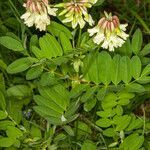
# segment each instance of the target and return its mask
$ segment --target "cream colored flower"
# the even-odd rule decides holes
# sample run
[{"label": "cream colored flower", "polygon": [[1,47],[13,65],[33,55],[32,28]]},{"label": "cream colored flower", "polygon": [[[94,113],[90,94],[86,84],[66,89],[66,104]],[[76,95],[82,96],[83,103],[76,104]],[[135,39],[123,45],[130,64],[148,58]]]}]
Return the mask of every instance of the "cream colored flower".
[{"label": "cream colored flower", "polygon": [[26,9],[26,13],[21,16],[21,19],[23,19],[25,24],[29,27],[33,26],[34,24],[37,30],[38,28],[40,31],[44,31],[46,30],[46,26],[50,24],[50,19],[49,15],[57,16],[56,15],[56,13],[57,9],[55,8],[50,8],[49,3],[48,5],[48,0],[27,0],[27,2],[23,5]]},{"label": "cream colored flower", "polygon": [[64,117],[64,116],[63,114],[61,117],[61,121],[64,122],[68,120]]},{"label": "cream colored flower", "polygon": [[101,18],[98,23],[98,25],[91,29],[88,29],[89,35],[94,37],[93,38],[94,43],[99,44],[97,45],[101,44],[101,47],[105,49],[109,49],[109,51],[114,51],[114,48],[117,48],[122,46],[125,42],[125,41],[129,35],[125,33],[127,25],[128,24],[120,24],[119,19],[117,16],[112,16],[110,12],[110,14],[107,14],[105,11],[105,17]]},{"label": "cream colored flower", "polygon": [[62,7],[65,9],[58,15],[60,16],[64,15],[65,17],[65,19],[61,21],[64,23],[66,23],[71,22],[72,26],[72,28],[76,28],[77,26],[78,24],[82,29],[85,25],[87,21],[91,27],[94,23],[94,22],[90,14],[88,14],[87,8],[88,8],[92,7],[92,3],[93,5],[95,1],[91,0],[82,0],[74,1],[76,0],[72,1],[74,0],[70,1],[72,2],[62,3],[55,5],[55,7]]}]

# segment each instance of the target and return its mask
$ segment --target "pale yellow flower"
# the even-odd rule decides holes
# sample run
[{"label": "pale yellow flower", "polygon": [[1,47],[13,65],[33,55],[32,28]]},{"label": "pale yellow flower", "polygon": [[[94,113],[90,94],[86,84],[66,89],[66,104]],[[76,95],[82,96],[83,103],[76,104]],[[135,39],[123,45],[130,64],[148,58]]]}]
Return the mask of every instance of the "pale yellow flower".
[{"label": "pale yellow flower", "polygon": [[101,18],[98,23],[98,25],[91,29],[88,29],[89,35],[94,37],[93,38],[94,43],[99,44],[97,45],[101,44],[101,47],[105,49],[109,49],[109,51],[114,51],[114,48],[117,48],[122,46],[125,42],[125,41],[129,35],[125,33],[127,25],[128,24],[120,24],[119,18],[116,16],[112,16],[110,12],[110,14],[107,14],[105,11],[105,17]]},{"label": "pale yellow flower", "polygon": [[48,3],[48,0],[27,0],[27,2],[23,5],[26,9],[26,13],[21,16],[21,19],[23,19],[25,24],[29,27],[33,26],[34,24],[37,30],[38,28],[40,31],[44,31],[46,30],[46,26],[50,24],[50,19],[49,15],[56,16],[56,13],[57,9],[55,8],[51,8]]},{"label": "pale yellow flower", "polygon": [[88,14],[87,8],[93,7],[92,6],[92,5],[95,1],[86,0],[82,0],[74,1],[76,0],[72,1],[74,0],[70,1],[72,2],[62,3],[55,5],[55,7],[62,7],[65,9],[58,15],[60,16],[64,15],[65,17],[66,18],[61,21],[64,23],[66,23],[71,22],[72,26],[72,28],[76,28],[77,26],[78,24],[82,29],[85,25],[87,21],[90,24],[88,25],[93,25],[94,23],[94,22],[90,14]]}]

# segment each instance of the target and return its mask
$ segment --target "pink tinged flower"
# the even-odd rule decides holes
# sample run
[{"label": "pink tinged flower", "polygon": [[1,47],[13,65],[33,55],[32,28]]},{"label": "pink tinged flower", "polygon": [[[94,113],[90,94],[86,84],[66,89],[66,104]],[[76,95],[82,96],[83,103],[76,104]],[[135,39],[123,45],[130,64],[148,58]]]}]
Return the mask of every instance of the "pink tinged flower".
[{"label": "pink tinged flower", "polygon": [[48,0],[27,0],[23,5],[26,9],[26,13],[21,16],[21,19],[23,19],[25,24],[29,27],[33,26],[34,24],[37,30],[38,28],[41,31],[45,31],[48,24],[49,26],[50,22],[50,18],[49,15],[56,16],[56,13],[57,9],[55,8],[51,8],[48,3]]},{"label": "pink tinged flower", "polygon": [[99,21],[97,25],[93,28],[88,30],[90,36],[93,36],[93,39],[94,43],[99,44],[97,45],[101,44],[101,47],[105,49],[109,49],[109,51],[114,51],[114,49],[120,47],[124,44],[126,39],[127,39],[129,35],[125,33],[127,25],[128,24],[120,24],[119,18],[116,16],[112,16],[112,14],[107,14],[105,11],[105,17],[102,17]]},{"label": "pink tinged flower", "polygon": [[76,28],[79,24],[80,28],[83,28],[85,25],[87,21],[89,23],[89,25],[93,25],[94,23],[93,19],[92,19],[91,15],[88,14],[87,8],[93,7],[92,6],[93,3],[88,0],[81,0],[77,1],[73,1],[65,3],[61,3],[54,6],[57,7],[62,7],[65,9],[63,10],[59,13],[59,17],[60,16],[64,15],[65,19],[62,20],[63,23],[68,23],[70,22],[72,26],[72,28]]}]

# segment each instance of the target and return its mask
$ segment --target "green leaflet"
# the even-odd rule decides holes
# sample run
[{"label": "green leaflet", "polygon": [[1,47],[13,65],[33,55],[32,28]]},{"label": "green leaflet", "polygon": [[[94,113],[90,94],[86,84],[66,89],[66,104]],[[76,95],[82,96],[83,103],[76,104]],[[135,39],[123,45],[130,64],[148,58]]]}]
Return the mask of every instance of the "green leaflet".
[{"label": "green leaflet", "polygon": [[138,56],[133,56],[131,60],[131,73],[134,78],[134,79],[138,79],[141,73],[141,62]]},{"label": "green leaflet", "polygon": [[72,39],[72,35],[70,31],[67,29],[69,28],[67,28],[63,25],[53,21],[51,23],[47,28],[48,32],[49,32],[53,35],[59,37],[60,33],[62,33],[66,35],[69,39]]},{"label": "green leaflet", "polygon": [[96,150],[97,148],[96,149],[96,144],[91,141],[88,140],[84,142],[81,148],[81,150]]},{"label": "green leaflet", "polygon": [[68,92],[63,86],[59,84],[60,85],[57,85],[50,87],[47,86],[47,87],[40,86],[39,89],[40,94],[44,97],[46,98],[50,98],[51,99],[65,111],[69,103],[69,96]]},{"label": "green leaflet", "polygon": [[34,98],[35,101],[38,105],[48,107],[48,108],[53,110],[54,111],[59,112],[57,113],[61,113],[65,110],[63,109],[56,103],[50,98],[45,98],[39,95],[35,95]]},{"label": "green leaflet", "polygon": [[0,109],[5,110],[6,106],[5,98],[3,93],[0,91]]},{"label": "green leaflet", "polygon": [[62,56],[63,52],[62,48],[61,47],[61,46],[56,39],[56,38],[51,35],[47,33],[47,34],[42,37],[39,40],[39,42],[40,50],[37,46],[33,45],[32,47],[32,51],[37,58],[40,59],[45,58],[49,59],[59,57],[57,56]]},{"label": "green leaflet", "polygon": [[119,55],[115,55],[117,56],[114,56],[112,63],[112,71],[111,78],[112,82],[116,85],[120,82],[122,77],[121,76],[120,68],[119,67],[121,56]]},{"label": "green leaflet", "polygon": [[128,150],[139,150],[141,147],[144,141],[144,137],[142,135],[140,136],[139,137],[138,133],[134,133],[128,136],[128,137],[124,139],[123,144],[122,142],[119,148],[121,149]]},{"label": "green leaflet", "polygon": [[89,81],[94,81],[96,83],[101,83],[101,82],[106,85],[108,85],[111,81],[111,74],[107,72],[111,72],[112,65],[112,61],[111,57],[107,52],[103,52],[99,53],[95,52],[97,53],[87,55],[87,56],[84,60],[84,65],[83,70],[84,74],[84,78]]},{"label": "green leaflet", "polygon": [[50,58],[54,57],[61,56],[63,53],[62,49],[60,45],[55,38],[56,37],[51,36],[53,35],[47,34],[45,35],[39,39],[39,43],[41,50],[45,57],[46,58],[52,59]]},{"label": "green leaflet", "polygon": [[71,119],[69,115],[68,117],[70,118],[66,118],[64,114],[67,110],[67,108],[69,105],[69,93],[63,85],[57,84],[58,85],[50,86],[39,86],[39,91],[41,95],[35,95],[34,98],[35,102],[39,105],[38,106],[34,106],[34,110],[46,119],[51,123],[54,124],[61,124],[65,121],[69,121],[67,119]]},{"label": "green leaflet", "polygon": [[101,83],[102,83],[107,86],[108,85],[112,82],[116,85],[117,85],[122,81],[127,84],[131,81],[132,77],[136,79],[140,76],[141,72],[141,62],[138,56],[134,56],[131,60],[128,56],[124,56],[122,57],[119,55],[115,55],[113,59],[111,57],[107,52],[99,52],[101,53],[96,52],[95,53],[91,53],[87,55],[83,62],[82,73],[83,71],[83,78],[88,81],[92,81],[98,84]]},{"label": "green leaflet", "polygon": [[124,56],[123,56],[120,61],[120,71],[121,77],[123,82],[126,83],[126,84],[130,82],[132,77],[131,74],[131,62],[129,58],[130,57]]},{"label": "green leaflet", "polygon": [[61,31],[59,38],[63,49],[64,53],[71,52],[72,50],[73,49],[70,41],[66,34],[65,34],[62,32]]},{"label": "green leaflet", "polygon": [[138,54],[141,49],[143,40],[142,33],[140,29],[137,29],[134,34],[132,40],[132,50],[134,54]]},{"label": "green leaflet", "polygon": [[6,119],[7,117],[7,113],[5,112],[0,110],[0,120]]},{"label": "green leaflet", "polygon": [[0,37],[0,44],[1,44],[7,48],[11,50],[20,52],[24,50],[23,46],[21,42],[11,37],[7,36],[2,36],[4,37]]},{"label": "green leaflet", "polygon": [[13,74],[25,71],[26,70],[34,63],[38,61],[37,60],[36,58],[29,57],[25,57],[27,58],[21,58],[16,60],[10,64],[7,68],[7,72],[11,74]]},{"label": "green leaflet", "polygon": [[13,86],[7,89],[7,95],[10,97],[19,97],[17,98],[23,97],[27,97],[31,96],[31,94],[32,92],[30,87],[26,85],[17,85]]},{"label": "green leaflet", "polygon": [[28,80],[36,79],[37,78],[41,75],[43,71],[43,67],[41,66],[36,66],[34,67],[33,67],[27,71],[26,78]]}]

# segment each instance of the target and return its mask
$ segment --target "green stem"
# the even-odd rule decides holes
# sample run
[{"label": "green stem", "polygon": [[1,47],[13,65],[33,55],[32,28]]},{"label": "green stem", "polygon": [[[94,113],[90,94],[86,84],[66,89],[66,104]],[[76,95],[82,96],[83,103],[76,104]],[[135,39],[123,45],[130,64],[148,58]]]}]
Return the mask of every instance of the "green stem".
[{"label": "green stem", "polygon": [[143,130],[142,134],[144,137],[145,129],[145,110],[144,105],[142,105],[143,117]]},{"label": "green stem", "polygon": [[77,44],[77,47],[79,47],[81,38],[81,34],[82,32],[81,28],[79,28],[79,32]]}]

